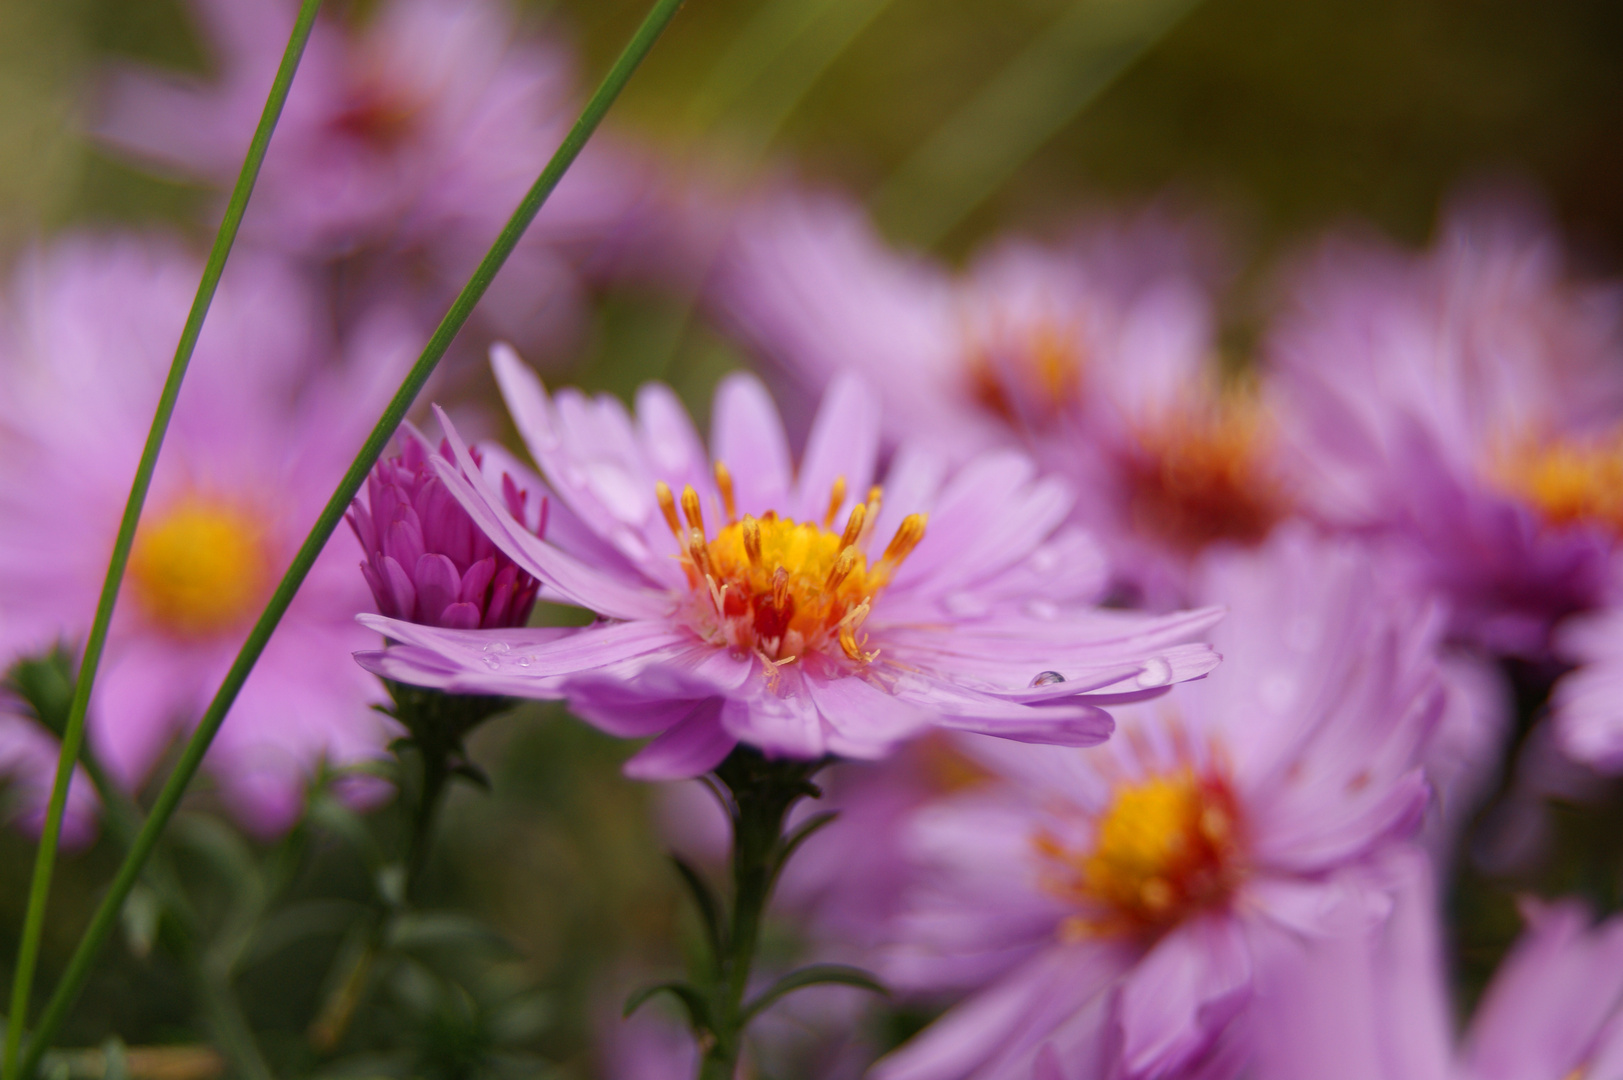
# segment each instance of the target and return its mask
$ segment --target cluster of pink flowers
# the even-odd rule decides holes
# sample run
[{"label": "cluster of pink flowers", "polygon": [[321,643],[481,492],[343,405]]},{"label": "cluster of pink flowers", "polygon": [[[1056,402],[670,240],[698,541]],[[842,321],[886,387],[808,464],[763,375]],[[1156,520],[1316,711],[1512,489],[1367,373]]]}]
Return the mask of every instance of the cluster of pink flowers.
[{"label": "cluster of pink flowers", "polygon": [[[1568,900],[1526,904],[1527,928],[1459,1042],[1451,1032],[1438,887],[1509,742],[1505,662],[1544,674],[1553,745],[1588,769],[1623,772],[1623,294],[1575,279],[1545,223],[1515,204],[1469,205],[1447,216],[1428,252],[1341,237],[1294,263],[1258,355],[1235,362],[1218,351],[1218,270],[1200,226],[1157,214],[1086,224],[1056,241],[1003,240],[959,271],[889,247],[852,203],[777,189],[724,212],[662,175],[656,155],[612,139],[591,149],[538,220],[475,328],[529,462],[474,433],[484,414],[435,412],[442,443],[405,427],[273,638],[212,748],[207,768],[222,804],[258,835],[286,831],[324,770],[362,808],[391,794],[364,771],[400,734],[377,678],[457,694],[560,700],[585,723],[643,744],[625,765],[631,777],[675,782],[709,773],[743,745],[771,759],[832,760],[828,799],[844,816],[810,840],[783,880],[782,903],[828,956],[863,964],[938,1019],[871,1067],[875,1080],[1221,1080],[1232,1077],[1611,1077],[1623,1064],[1623,930]],[[519,40],[496,0],[385,0],[363,23],[320,22],[188,378],[134,547],[90,715],[90,752],[116,784],[138,793],[193,722],[429,324],[564,133],[575,93],[564,48]],[[130,477],[200,266],[165,238],[73,236],[37,250],[11,273],[0,340],[0,668],[84,638]],[[705,439],[671,388],[643,385],[633,402],[545,386],[507,340],[558,365],[591,291],[622,275],[703,283],[704,313],[786,387],[782,409],[753,374],[720,381]],[[229,181],[292,13],[285,4],[196,0],[222,78],[209,84],[133,69],[111,75],[98,130],[111,148],[200,182]],[[27,820],[37,820],[52,739],[11,695],[0,697],[0,765]],[[672,840],[713,854],[716,822],[678,796],[661,804]],[[691,1070],[658,1031],[618,1055],[628,1076]],[[70,804],[70,840],[93,835],[98,804],[81,775]],[[536,601],[585,609],[588,625],[530,625]],[[807,1023],[853,1025],[848,1008],[830,1006]]]}]

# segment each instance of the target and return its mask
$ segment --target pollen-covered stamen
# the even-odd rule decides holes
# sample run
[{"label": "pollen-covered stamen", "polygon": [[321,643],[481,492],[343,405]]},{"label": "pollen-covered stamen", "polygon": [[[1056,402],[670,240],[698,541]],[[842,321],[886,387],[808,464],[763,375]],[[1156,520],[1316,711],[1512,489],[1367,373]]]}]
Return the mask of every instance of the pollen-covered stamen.
[{"label": "pollen-covered stamen", "polygon": [[703,536],[705,532],[705,528],[699,496],[692,485],[684,486],[681,498],[681,507],[689,528],[696,530]]},{"label": "pollen-covered stamen", "polygon": [[1611,433],[1603,437],[1584,441],[1556,439],[1519,441],[1512,450],[1503,451],[1489,469],[1490,477],[1501,489],[1523,501],[1550,528],[1590,526],[1623,538],[1623,433]]},{"label": "pollen-covered stamen", "polygon": [[922,514],[911,514],[904,518],[884,553],[880,563],[893,569],[905,560],[923,539],[927,518]]},{"label": "pollen-covered stamen", "polygon": [[718,460],[714,464],[714,475],[728,523],[736,521],[738,519],[733,482],[730,471],[724,463]]},{"label": "pollen-covered stamen", "polygon": [[1190,555],[1217,541],[1258,544],[1291,509],[1288,492],[1273,468],[1274,432],[1271,418],[1253,389],[1241,387],[1197,392],[1140,424],[1122,462],[1133,525],[1179,551]]},{"label": "pollen-covered stamen", "polygon": [[1107,809],[1094,820],[1091,844],[1073,846],[1044,831],[1033,838],[1042,866],[1047,889],[1085,910],[1066,922],[1060,932],[1070,937],[1159,932],[1195,912],[1227,900],[1243,872],[1241,826],[1238,805],[1223,775],[1186,769],[1117,785]]},{"label": "pollen-covered stamen", "polygon": [[673,535],[677,538],[679,542],[683,540],[683,531],[678,517],[675,499],[668,485],[662,481],[657,481],[655,485],[657,499],[663,515]]},{"label": "pollen-covered stamen", "polygon": [[[695,598],[694,626],[704,637],[782,665],[814,651],[867,664],[879,654],[865,648],[859,631],[876,597],[924,534],[924,515],[906,518],[880,560],[870,566],[866,551],[882,495],[876,486],[865,501],[853,506],[840,532],[833,531],[833,516],[821,522],[795,522],[769,510],[726,522],[713,538],[706,535],[697,493],[685,488],[679,501],[685,524],[677,522],[682,562]],[[662,487],[659,500],[669,522],[677,517],[677,501]],[[835,513],[845,503],[845,481],[837,480],[828,501]],[[718,485],[727,504],[726,468],[717,466]]]},{"label": "pollen-covered stamen", "polygon": [[128,564],[128,584],[144,614],[166,632],[182,637],[204,637],[238,627],[257,610],[267,589],[271,567],[263,522],[249,509],[222,499],[192,496],[142,521],[137,531]]},{"label": "pollen-covered stamen", "polygon": [[840,542],[842,553],[856,544],[862,535],[867,516],[867,508],[865,504],[859,504],[854,507],[848,520]]},{"label": "pollen-covered stamen", "polygon": [[831,490],[830,497],[823,521],[823,528],[831,528],[839,509],[844,503],[846,492],[846,478],[842,475],[835,478]]}]

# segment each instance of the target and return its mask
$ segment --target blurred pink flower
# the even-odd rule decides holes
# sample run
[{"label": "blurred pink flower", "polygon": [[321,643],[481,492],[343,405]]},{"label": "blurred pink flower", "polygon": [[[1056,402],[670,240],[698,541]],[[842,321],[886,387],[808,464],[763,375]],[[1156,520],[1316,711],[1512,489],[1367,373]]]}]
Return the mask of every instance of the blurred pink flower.
[{"label": "blurred pink flower", "polygon": [[459,692],[566,698],[580,716],[621,737],[660,736],[628,763],[633,776],[672,778],[704,773],[742,741],[775,756],[876,758],[934,725],[1019,739],[1089,746],[1108,736],[1112,720],[1099,706],[1153,694],[1209,671],[1217,659],[1207,646],[1185,643],[1217,620],[1216,609],[1153,617],[1092,607],[1102,584],[1100,565],[1086,536],[1062,526],[1072,500],[1068,489],[1013,452],[990,453],[951,475],[933,454],[903,450],[882,487],[873,484],[879,440],[879,404],[857,382],[840,379],[826,395],[797,473],[774,405],[758,381],[738,374],[723,381],[714,402],[712,453],[707,454],[679,401],[662,385],[644,386],[635,418],[613,399],[564,391],[551,399],[515,355],[498,348],[493,361],[511,412],[552,493],[546,542],[515,522],[446,426],[463,471],[435,459],[441,478],[492,540],[553,593],[608,620],[583,630],[457,631],[364,616],[363,621],[403,646],[364,655],[361,662],[388,678]]},{"label": "blurred pink flower", "polygon": [[[462,629],[524,627],[533,608],[538,584],[480,531],[428,465],[435,451],[409,423],[396,435],[401,452],[380,462],[368,477],[366,505],[355,499],[347,518],[367,558],[360,567],[381,614],[411,622]],[[532,514],[527,492],[520,489],[505,472],[499,480],[507,511],[539,536],[545,533],[546,501],[538,498]],[[453,460],[449,444],[441,442],[440,457]],[[472,452],[477,466],[481,455]]]},{"label": "blurred pink flower", "polygon": [[[385,0],[358,25],[332,18],[319,19],[291,90],[243,225],[246,237],[319,260],[371,254],[378,264],[350,270],[334,280],[334,293],[412,286],[413,274],[437,282],[435,304],[462,284],[565,135],[576,111],[572,61],[559,42],[521,40],[502,0]],[[282,0],[195,0],[193,6],[221,72],[215,81],[131,66],[111,73],[98,132],[106,142],[156,167],[225,188],[234,180],[291,27],[296,5]],[[632,234],[649,241],[667,212],[650,165],[612,140],[595,138],[554,193],[485,299],[484,312],[505,333],[563,332],[578,318],[580,276],[627,256]]]},{"label": "blurred pink flower", "polygon": [[1566,1080],[1623,1076],[1623,918],[1592,926],[1589,912],[1578,902],[1523,902],[1527,929],[1500,966],[1457,1047],[1442,948],[1437,899],[1430,866],[1420,857],[1393,860],[1399,873],[1394,914],[1366,935],[1325,939],[1276,939],[1260,966],[1259,991],[1249,1020],[1252,1027],[1250,1076],[1262,1080],[1486,1080]]},{"label": "blurred pink flower", "polygon": [[856,371],[879,388],[892,440],[920,442],[962,461],[990,447],[1023,446],[1045,467],[1073,480],[1081,494],[1075,516],[1100,538],[1122,583],[1158,609],[1186,603],[1191,562],[1212,543],[1257,544],[1293,507],[1275,451],[1273,407],[1263,384],[1221,378],[1216,366],[1213,315],[1192,232],[1149,217],[1126,226],[1099,227],[1060,247],[1010,240],[977,258],[961,277],[888,249],[858,210],[832,199],[777,198],[745,213],[715,288],[722,312],[758,350],[804,384],[820,388],[840,371]]},{"label": "blurred pink flower", "polygon": [[893,986],[924,992],[971,991],[970,997],[874,1068],[875,1080],[1029,1077],[1045,1044],[1066,1076],[1165,1077],[1201,1066],[1225,1076],[1228,1025],[1244,1012],[1253,990],[1254,955],[1269,938],[1332,935],[1360,930],[1387,910],[1386,882],[1370,860],[1419,824],[1428,796],[1418,759],[1443,708],[1443,691],[1433,654],[1438,626],[1413,600],[1387,593],[1359,549],[1323,543],[1291,528],[1257,552],[1211,559],[1202,589],[1233,600],[1233,612],[1213,637],[1226,662],[1210,679],[1118,713],[1121,728],[1108,745],[1088,752],[982,743],[975,755],[997,778],[920,812],[910,839],[918,880],[883,974]]},{"label": "blurred pink flower", "polygon": [[[309,303],[296,282],[279,266],[239,253],[226,273],[198,346],[146,504],[92,702],[89,742],[116,780],[133,790],[143,783],[172,740],[198,719],[244,637],[387,394],[391,351],[382,339],[365,343],[370,371],[345,374],[312,366],[328,349],[313,333]],[[0,474],[0,655],[10,658],[86,635],[135,465],[200,272],[196,262],[156,242],[77,240],[62,243],[27,262],[14,283],[0,354],[0,446],[10,466]],[[321,760],[339,767],[382,755],[393,728],[367,706],[381,699],[381,687],[356,670],[346,655],[367,641],[351,618],[367,605],[347,536],[324,552],[238,698],[206,761],[228,805],[257,832],[275,833],[297,817],[303,786]]]},{"label": "blurred pink flower", "polygon": [[1557,242],[1541,222],[1510,207],[1474,207],[1450,216],[1434,249],[1421,258],[1367,244],[1331,243],[1295,290],[1294,307],[1272,342],[1303,477],[1298,487],[1322,519],[1389,539],[1412,560],[1419,582],[1451,598],[1457,634],[1495,649],[1538,654],[1554,619],[1600,602],[1623,519],[1623,326],[1617,292],[1578,285],[1568,278]]},{"label": "blurred pink flower", "polygon": [[1614,605],[1598,612],[1569,619],[1558,629],[1555,640],[1556,653],[1579,666],[1561,679],[1551,692],[1550,705],[1558,743],[1568,756],[1607,774],[1623,773],[1623,608]]}]

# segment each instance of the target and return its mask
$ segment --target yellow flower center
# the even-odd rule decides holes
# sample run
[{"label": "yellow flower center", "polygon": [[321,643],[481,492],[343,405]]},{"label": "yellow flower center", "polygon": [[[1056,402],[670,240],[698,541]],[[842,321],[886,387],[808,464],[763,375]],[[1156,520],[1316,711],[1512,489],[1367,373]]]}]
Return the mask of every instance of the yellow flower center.
[{"label": "yellow flower center", "polygon": [[1555,440],[1542,443],[1528,442],[1516,450],[1502,455],[1489,474],[1503,490],[1529,504],[1549,526],[1558,528],[1580,525],[1597,526],[1623,537],[1623,433],[1585,443]]},{"label": "yellow flower center", "polygon": [[141,522],[128,563],[130,585],[141,608],[158,626],[179,636],[200,637],[226,630],[246,620],[257,609],[266,589],[270,568],[261,522],[238,507],[225,502],[189,497],[155,518]]},{"label": "yellow flower center", "polygon": [[1135,527],[1186,553],[1193,553],[1218,540],[1259,543],[1289,510],[1283,486],[1268,465],[1273,436],[1266,411],[1252,393],[1240,391],[1223,393],[1175,407],[1138,430],[1136,447],[1127,455],[1126,470],[1130,513]]},{"label": "yellow flower center", "polygon": [[1237,805],[1223,778],[1187,770],[1118,786],[1106,811],[1098,818],[1091,847],[1081,851],[1068,848],[1047,832],[1037,834],[1035,845],[1044,862],[1045,882],[1051,891],[1088,909],[1088,914],[1068,919],[1061,931],[1067,937],[1155,931],[1176,923],[1192,912],[1225,900],[1233,890],[1239,870],[1240,837]]},{"label": "yellow flower center", "polygon": [[727,522],[712,539],[707,535],[698,495],[690,485],[682,493],[679,519],[677,501],[662,481],[655,488],[665,518],[682,547],[681,560],[698,603],[698,628],[707,638],[739,650],[757,653],[773,664],[783,665],[836,642],[847,658],[869,664],[878,653],[866,651],[858,635],[872,602],[924,536],[925,515],[906,516],[879,560],[871,566],[865,553],[881,503],[881,488],[871,488],[866,501],[853,507],[841,532],[832,531],[833,520],[846,496],[843,477],[834,483],[827,512],[821,524],[781,518],[770,510],[759,518],[736,515],[730,473],[719,461],[715,471]]},{"label": "yellow flower center", "polygon": [[971,394],[982,406],[1010,423],[1045,421],[1055,416],[1078,398],[1085,366],[1080,334],[1073,328],[1045,319],[1018,336],[996,335],[1013,342],[1006,345],[993,341],[982,342],[969,350],[968,368]]}]

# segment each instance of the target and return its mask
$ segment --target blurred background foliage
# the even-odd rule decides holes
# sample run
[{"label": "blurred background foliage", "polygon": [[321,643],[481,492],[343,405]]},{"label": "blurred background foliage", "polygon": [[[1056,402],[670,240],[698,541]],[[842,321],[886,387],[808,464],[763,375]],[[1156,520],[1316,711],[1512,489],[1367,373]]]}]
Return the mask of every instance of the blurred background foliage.
[{"label": "blurred background foliage", "polygon": [[[863,194],[892,238],[959,259],[1001,231],[1060,228],[1079,208],[1169,198],[1220,214],[1236,239],[1243,269],[1228,309],[1238,325],[1278,255],[1325,227],[1354,218],[1419,244],[1449,194],[1485,175],[1528,182],[1546,196],[1587,270],[1623,270],[1623,7],[1610,0],[826,0],[691,0],[610,120],[692,171],[734,180],[790,175]],[[618,777],[625,747],[533,704],[492,722],[472,741],[471,756],[491,773],[492,791],[458,787],[448,807],[426,886],[427,908],[471,913],[500,933],[474,948],[467,925],[419,926],[396,997],[348,1033],[353,1069],[459,1076],[502,1065],[532,1075],[543,1060],[582,1077],[594,1069],[592,1041],[628,978],[676,964],[673,928],[687,925],[661,843],[647,821],[654,792]],[[2,0],[0,27],[0,249],[7,257],[64,228],[157,226],[204,237],[210,193],[141,174],[99,152],[83,135],[99,67],[116,56],[206,72],[210,63],[181,0]],[[290,838],[268,849],[217,832],[203,791],[169,847],[199,885],[200,917],[217,930],[274,893],[276,910],[305,913],[282,929],[309,948],[266,949],[242,962],[237,988],[277,1073],[309,1067],[304,1027],[329,995],[357,913],[378,902],[365,847],[401,827],[388,808],[359,826],[330,804]],[[599,298],[595,327],[559,380],[626,393],[647,376],[669,378],[703,419],[714,380],[745,358],[689,316],[691,299],[642,289]],[[146,960],[137,918],[110,951],[61,1044],[93,1047],[115,1029],[133,1044],[196,1040],[195,987],[155,949]],[[584,82],[605,67],[645,10],[643,0],[527,0],[526,17],[577,42]],[[60,868],[41,977],[53,981],[120,852],[108,836]],[[0,831],[0,926],[20,926],[32,847],[23,837]],[[1471,895],[1465,932],[1483,938],[1482,971],[1516,927],[1504,894]],[[479,953],[489,1000],[466,1000],[443,973]],[[16,947],[10,931],[0,938],[0,962]]]}]

